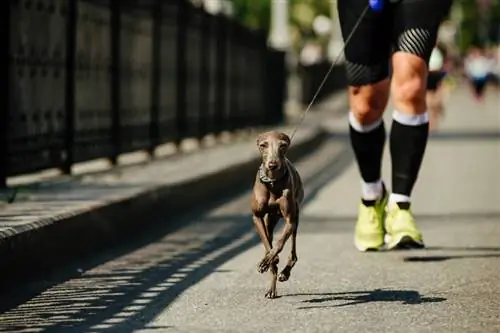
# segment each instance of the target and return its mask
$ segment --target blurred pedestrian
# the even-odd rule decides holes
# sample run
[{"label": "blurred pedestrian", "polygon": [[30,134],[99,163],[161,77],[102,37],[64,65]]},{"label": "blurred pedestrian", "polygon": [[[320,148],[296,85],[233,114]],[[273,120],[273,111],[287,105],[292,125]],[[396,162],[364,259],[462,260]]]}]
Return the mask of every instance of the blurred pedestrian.
[{"label": "blurred pedestrian", "polygon": [[484,50],[480,48],[474,47],[470,51],[464,62],[464,70],[466,75],[473,90],[474,97],[478,101],[482,101],[486,86],[494,69],[494,65],[493,61],[486,56]]}]

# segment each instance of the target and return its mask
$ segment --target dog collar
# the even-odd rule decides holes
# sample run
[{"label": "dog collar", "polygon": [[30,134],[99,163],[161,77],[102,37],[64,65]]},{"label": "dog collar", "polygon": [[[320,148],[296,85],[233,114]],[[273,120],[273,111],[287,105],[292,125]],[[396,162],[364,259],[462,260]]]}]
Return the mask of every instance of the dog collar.
[{"label": "dog collar", "polygon": [[276,179],[271,178],[266,175],[264,168],[264,167],[261,163],[261,165],[259,168],[259,177],[261,182],[265,184],[269,184],[271,187],[274,186],[274,183],[284,178],[288,172],[288,170],[286,167],[285,171],[280,178]]}]

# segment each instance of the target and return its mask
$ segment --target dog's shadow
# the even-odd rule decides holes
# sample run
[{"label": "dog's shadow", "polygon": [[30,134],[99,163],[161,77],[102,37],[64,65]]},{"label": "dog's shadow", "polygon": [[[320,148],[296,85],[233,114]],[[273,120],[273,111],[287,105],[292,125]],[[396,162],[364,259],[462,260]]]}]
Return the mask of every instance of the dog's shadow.
[{"label": "dog's shadow", "polygon": [[[433,303],[446,301],[446,298],[438,297],[423,297],[418,291],[410,290],[390,290],[376,289],[374,290],[346,292],[309,294],[305,293],[284,295],[286,297],[308,296],[312,296],[314,297],[303,301],[301,303],[314,304],[309,306],[302,306],[297,308],[303,310],[321,308],[330,308],[350,306],[368,303],[379,302],[400,302],[407,305],[413,305],[425,303]],[[321,305],[314,305],[316,304],[323,304]]]}]

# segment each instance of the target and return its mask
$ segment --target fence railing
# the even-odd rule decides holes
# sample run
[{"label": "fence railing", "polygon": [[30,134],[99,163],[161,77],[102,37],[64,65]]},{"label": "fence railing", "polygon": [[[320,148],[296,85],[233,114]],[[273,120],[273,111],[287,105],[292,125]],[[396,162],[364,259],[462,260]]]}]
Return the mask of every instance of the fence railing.
[{"label": "fence railing", "polygon": [[154,151],[155,147],[166,142],[178,142],[187,137],[203,138],[206,134],[265,124],[279,123],[283,118],[283,103],[285,96],[285,69],[284,54],[266,47],[266,36],[261,32],[248,30],[227,17],[210,15],[182,0],[58,0],[32,1],[10,0],[2,4],[0,23],[0,42],[2,46],[0,65],[1,110],[0,163],[0,185],[5,186],[6,177],[57,167],[69,174],[74,163],[105,157],[116,163],[119,154],[140,150]]},{"label": "fence railing", "polygon": [[[302,65],[299,67],[299,71],[301,79],[301,86],[302,90],[301,95],[301,103],[304,105],[308,105],[312,100],[317,90],[331,66],[331,62],[327,61],[324,61],[310,65]],[[332,70],[325,83],[320,91],[315,101],[315,103],[322,101],[325,97],[341,90],[346,89],[347,85],[346,73],[344,65],[336,65]]]}]

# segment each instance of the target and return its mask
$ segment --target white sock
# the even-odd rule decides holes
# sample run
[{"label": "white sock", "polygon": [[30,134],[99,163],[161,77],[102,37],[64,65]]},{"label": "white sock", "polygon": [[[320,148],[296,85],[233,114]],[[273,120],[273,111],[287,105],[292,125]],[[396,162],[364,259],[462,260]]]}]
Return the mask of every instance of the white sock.
[{"label": "white sock", "polygon": [[396,110],[394,110],[393,115],[393,119],[399,123],[404,125],[411,126],[418,126],[429,122],[428,112],[422,113],[423,114],[411,115],[405,114],[400,112]]},{"label": "white sock", "polygon": [[382,180],[379,180],[375,182],[367,183],[361,180],[362,195],[362,199],[367,200],[375,200],[380,199],[383,193],[383,184]]},{"label": "white sock", "polygon": [[396,204],[400,202],[410,202],[411,200],[411,198],[410,197],[406,195],[400,194],[391,193],[389,197],[389,201],[388,206],[390,208],[394,206]]},{"label": "white sock", "polygon": [[370,132],[378,128],[383,121],[383,117],[373,123],[369,125],[364,125],[359,122],[356,118],[352,112],[349,113],[349,117],[348,119],[349,123],[354,130],[361,133],[365,133]]}]

